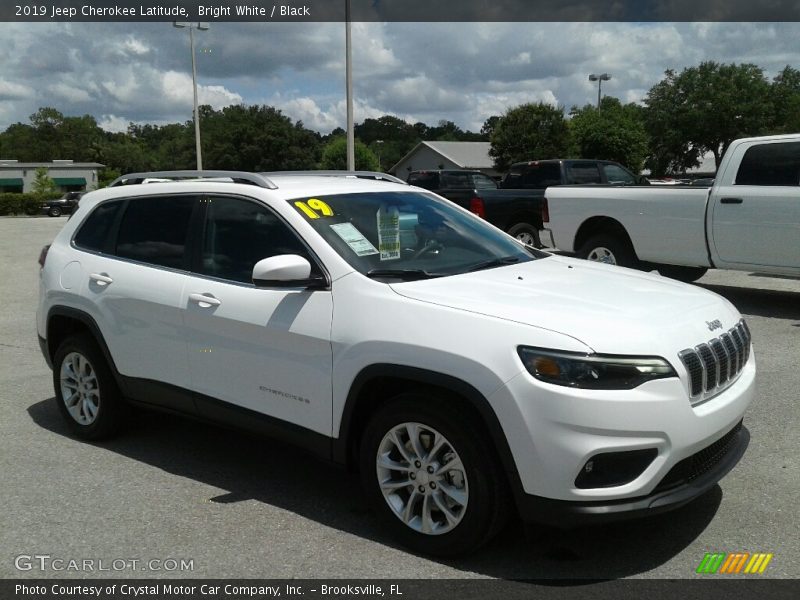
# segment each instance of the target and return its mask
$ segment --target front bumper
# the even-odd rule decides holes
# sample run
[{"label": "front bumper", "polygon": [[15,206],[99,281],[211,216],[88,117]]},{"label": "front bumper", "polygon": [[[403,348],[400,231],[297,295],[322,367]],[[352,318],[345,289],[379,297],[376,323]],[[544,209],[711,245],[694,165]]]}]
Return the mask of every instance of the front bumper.
[{"label": "front bumper", "polygon": [[[736,465],[744,454],[751,438],[749,432],[740,422],[721,439],[676,466],[649,495],[619,500],[597,501],[577,501],[557,500],[524,494],[517,497],[517,505],[522,519],[527,522],[555,523],[562,527],[624,520],[645,517],[676,509],[706,493]],[[696,468],[699,472],[691,472],[686,462],[694,458],[697,462]]]}]

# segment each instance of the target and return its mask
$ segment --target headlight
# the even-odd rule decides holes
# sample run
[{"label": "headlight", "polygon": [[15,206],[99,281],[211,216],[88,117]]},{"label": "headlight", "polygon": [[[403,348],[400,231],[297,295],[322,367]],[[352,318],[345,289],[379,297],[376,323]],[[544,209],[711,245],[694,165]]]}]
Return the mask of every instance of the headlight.
[{"label": "headlight", "polygon": [[531,375],[544,382],[571,387],[591,389],[632,389],[650,380],[678,376],[671,365],[663,358],[655,357],[639,357],[573,353],[548,350],[523,346],[518,346],[518,353],[525,367]]}]

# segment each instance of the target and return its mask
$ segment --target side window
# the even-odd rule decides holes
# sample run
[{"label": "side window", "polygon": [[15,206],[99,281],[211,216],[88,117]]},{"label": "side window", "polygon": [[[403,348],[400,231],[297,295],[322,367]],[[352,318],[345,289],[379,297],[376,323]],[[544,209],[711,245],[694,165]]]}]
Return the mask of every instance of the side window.
[{"label": "side window", "polygon": [[604,164],[603,168],[606,179],[610,183],[628,185],[632,185],[636,183],[636,179],[631,173],[617,165],[611,164]]},{"label": "side window", "polygon": [[576,162],[567,165],[567,175],[568,183],[583,184],[597,184],[601,183],[601,178],[599,168],[597,164],[592,162]]},{"label": "side window", "polygon": [[746,151],[742,159],[735,181],[735,185],[776,186],[800,186],[800,142],[786,143],[761,144],[753,146]]},{"label": "side window", "polygon": [[475,189],[497,189],[497,184],[492,179],[487,176],[480,174],[474,174],[473,179]]},{"label": "side window", "polygon": [[291,229],[280,220],[271,210],[255,202],[237,198],[213,197],[209,202],[203,237],[202,259],[199,272],[208,275],[237,282],[250,283],[254,265],[262,259],[283,254],[298,254],[307,258],[314,264],[306,248]]},{"label": "side window", "polygon": [[408,178],[408,183],[425,189],[432,190],[438,189],[439,185],[439,178],[438,173],[428,172],[411,173]]},{"label": "side window", "polygon": [[196,201],[195,197],[187,196],[156,196],[152,197],[130,199],[120,225],[115,252],[117,256],[166,267],[177,268],[184,268],[186,244],[192,211]]},{"label": "side window", "polygon": [[556,162],[536,164],[535,163],[528,166],[524,174],[523,182],[524,188],[544,188],[555,185],[561,184],[560,164]]},{"label": "side window", "polygon": [[465,173],[441,173],[441,185],[442,189],[470,189],[471,187],[469,175]]},{"label": "side window", "polygon": [[76,246],[84,249],[96,251],[104,251],[109,240],[109,236],[115,220],[123,204],[123,201],[114,201],[100,204],[96,207],[81,226],[74,239]]}]

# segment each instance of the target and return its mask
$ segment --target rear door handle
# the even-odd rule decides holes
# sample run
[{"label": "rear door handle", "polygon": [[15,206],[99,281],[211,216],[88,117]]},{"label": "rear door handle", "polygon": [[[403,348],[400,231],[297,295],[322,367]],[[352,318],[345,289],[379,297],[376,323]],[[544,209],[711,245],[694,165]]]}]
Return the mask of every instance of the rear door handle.
[{"label": "rear door handle", "polygon": [[721,204],[740,204],[744,203],[742,198],[737,198],[727,197],[720,200]]},{"label": "rear door handle", "polygon": [[214,306],[219,306],[222,302],[209,294],[193,293],[188,296],[191,301],[196,303],[202,308],[208,308]]},{"label": "rear door handle", "polygon": [[99,286],[106,286],[113,283],[113,279],[106,274],[102,273],[93,273],[89,275],[91,280],[95,282]]}]

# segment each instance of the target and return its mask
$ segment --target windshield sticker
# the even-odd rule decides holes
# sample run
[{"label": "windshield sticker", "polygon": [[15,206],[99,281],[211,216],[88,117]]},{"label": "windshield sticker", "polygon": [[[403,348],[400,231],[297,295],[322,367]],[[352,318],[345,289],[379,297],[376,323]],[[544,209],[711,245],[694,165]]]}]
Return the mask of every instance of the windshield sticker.
[{"label": "windshield sticker", "polygon": [[400,252],[401,248],[400,241],[400,221],[399,212],[396,206],[386,208],[382,206],[377,213],[377,220],[378,238],[381,261],[396,260],[401,258]]},{"label": "windshield sticker", "polygon": [[378,251],[364,235],[354,226],[350,223],[330,224],[331,229],[354,251],[357,256],[365,256],[378,254]]},{"label": "windshield sticker", "polygon": [[312,198],[307,201],[308,202],[298,201],[293,204],[310,219],[316,219],[322,217],[329,217],[335,214],[328,204],[323,201],[316,198]]}]

